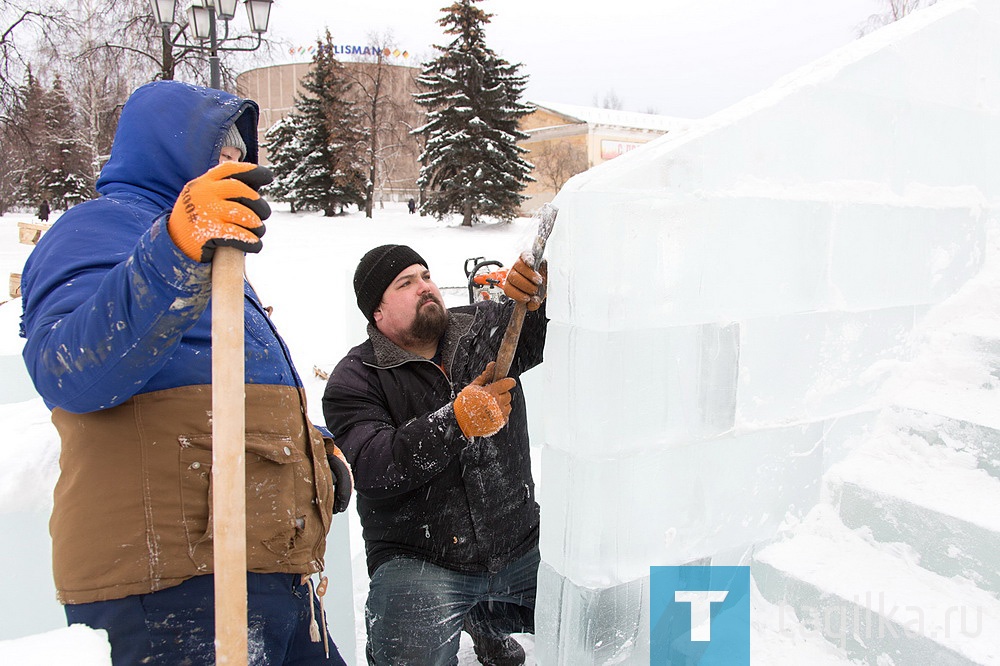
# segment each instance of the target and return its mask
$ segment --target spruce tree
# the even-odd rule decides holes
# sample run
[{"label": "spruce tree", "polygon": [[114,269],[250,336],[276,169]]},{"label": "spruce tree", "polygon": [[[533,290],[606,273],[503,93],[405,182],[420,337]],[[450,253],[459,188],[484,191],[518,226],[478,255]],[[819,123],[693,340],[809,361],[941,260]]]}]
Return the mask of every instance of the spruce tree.
[{"label": "spruce tree", "polygon": [[462,226],[469,226],[486,215],[509,221],[518,215],[524,196],[520,194],[532,178],[528,175],[533,166],[521,157],[526,151],[516,144],[528,136],[518,129],[519,120],[534,109],[520,101],[528,78],[518,73],[519,65],[511,65],[486,46],[483,29],[492,16],[475,6],[481,0],[459,0],[441,11],[447,14],[437,22],[456,38],[447,47],[435,46],[442,53],[426,64],[418,81],[425,89],[414,97],[416,102],[429,109],[428,122],[413,132],[426,136],[426,147],[420,158],[422,166],[418,185],[428,193],[422,208],[439,219],[451,213],[462,215]]},{"label": "spruce tree", "polygon": [[277,178],[270,191],[287,201],[297,210],[322,210],[325,216],[337,215],[348,205],[363,206],[365,197],[364,161],[362,155],[366,134],[361,128],[361,118],[350,99],[351,83],[345,74],[343,65],[335,58],[331,34],[327,31],[324,41],[318,41],[312,67],[302,81],[304,92],[295,96],[294,109],[285,125],[268,134],[269,157]]},{"label": "spruce tree", "polygon": [[81,132],[74,110],[58,76],[49,90],[45,90],[38,79],[29,70],[25,84],[20,90],[16,106],[16,123],[12,130],[13,150],[10,160],[17,183],[14,198],[19,204],[35,208],[42,199],[49,199],[52,208],[66,208],[93,196],[93,186],[86,148],[81,140]]},{"label": "spruce tree", "polygon": [[24,83],[18,90],[12,108],[12,121],[8,127],[11,151],[6,160],[12,187],[11,200],[17,204],[25,206],[36,206],[43,195],[40,183],[44,175],[43,162],[43,147],[46,130],[45,107],[45,90],[29,66]]},{"label": "spruce tree", "polygon": [[297,211],[294,174],[295,168],[301,161],[305,153],[304,145],[300,140],[296,127],[300,122],[298,116],[293,112],[272,125],[266,132],[264,144],[267,150],[270,168],[274,175],[274,180],[266,188],[267,197],[272,200],[289,202],[293,213]]},{"label": "spruce tree", "polygon": [[66,209],[93,196],[93,186],[90,169],[79,123],[58,74],[50,90],[46,93],[44,114],[45,132],[41,153],[43,158],[41,175],[38,182],[43,198],[48,198],[53,208]]}]

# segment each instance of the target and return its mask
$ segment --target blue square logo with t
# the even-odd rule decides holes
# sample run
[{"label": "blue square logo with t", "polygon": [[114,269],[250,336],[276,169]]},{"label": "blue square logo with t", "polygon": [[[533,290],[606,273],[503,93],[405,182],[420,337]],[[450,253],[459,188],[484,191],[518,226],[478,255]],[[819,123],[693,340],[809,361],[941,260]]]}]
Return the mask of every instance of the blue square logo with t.
[{"label": "blue square logo with t", "polygon": [[674,566],[650,566],[650,666],[750,666],[750,567]]}]

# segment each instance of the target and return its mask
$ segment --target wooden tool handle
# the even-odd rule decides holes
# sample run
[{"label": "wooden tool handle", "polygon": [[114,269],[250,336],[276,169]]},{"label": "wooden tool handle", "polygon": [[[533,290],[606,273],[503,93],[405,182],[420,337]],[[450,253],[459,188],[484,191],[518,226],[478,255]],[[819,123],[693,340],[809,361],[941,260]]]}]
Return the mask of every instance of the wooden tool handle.
[{"label": "wooden tool handle", "polygon": [[212,265],[212,432],[213,449],[212,482],[216,649],[216,665],[245,666],[248,662],[247,630],[246,481],[245,469],[244,304],[243,279],[244,253],[234,248],[220,247],[215,250]]},{"label": "wooden tool handle", "polygon": [[[513,311],[499,349],[495,367],[493,382],[507,376],[511,367],[527,310],[527,303],[517,303]],[[558,209],[547,202],[539,210],[537,216],[539,220],[538,229],[532,245],[531,253],[527,258],[530,262],[530,267],[537,271],[540,265],[547,241],[554,225]]]},{"label": "wooden tool handle", "polygon": [[516,303],[499,349],[494,370],[493,381],[506,377],[509,372],[518,343],[521,330],[527,310],[527,305],[523,303]]}]

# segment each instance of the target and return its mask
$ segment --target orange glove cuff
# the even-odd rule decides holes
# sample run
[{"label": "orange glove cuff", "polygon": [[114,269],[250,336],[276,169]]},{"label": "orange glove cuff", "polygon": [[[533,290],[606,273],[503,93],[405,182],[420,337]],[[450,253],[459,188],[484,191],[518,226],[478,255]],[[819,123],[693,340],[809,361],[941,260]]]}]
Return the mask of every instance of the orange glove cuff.
[{"label": "orange glove cuff", "polygon": [[454,403],[454,412],[459,426],[466,437],[482,437],[494,435],[502,428],[506,421],[506,417],[495,396],[484,388],[476,385],[469,385],[460,392]]}]

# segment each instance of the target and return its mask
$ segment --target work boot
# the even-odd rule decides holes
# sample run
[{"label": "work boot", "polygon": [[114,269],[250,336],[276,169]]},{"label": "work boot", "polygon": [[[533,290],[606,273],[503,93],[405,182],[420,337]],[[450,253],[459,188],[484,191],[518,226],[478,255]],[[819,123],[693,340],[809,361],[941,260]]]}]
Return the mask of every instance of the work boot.
[{"label": "work boot", "polygon": [[474,632],[466,617],[463,628],[473,639],[474,651],[480,663],[486,666],[522,666],[525,662],[525,653],[523,647],[510,635],[500,638]]}]

